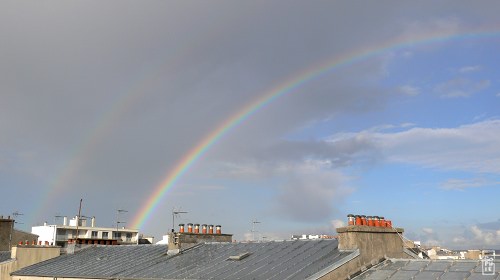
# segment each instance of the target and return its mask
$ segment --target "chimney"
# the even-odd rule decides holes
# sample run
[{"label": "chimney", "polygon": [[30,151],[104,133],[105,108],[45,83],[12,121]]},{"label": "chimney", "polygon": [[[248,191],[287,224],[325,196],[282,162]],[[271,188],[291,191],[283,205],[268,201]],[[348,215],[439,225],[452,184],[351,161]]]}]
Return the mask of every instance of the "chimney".
[{"label": "chimney", "polygon": [[172,231],[173,232],[169,233],[168,239],[167,250],[167,255],[175,255],[179,253],[180,251],[181,245],[179,233],[176,233]]},{"label": "chimney", "polygon": [[64,216],[63,219],[63,225],[66,226],[67,226],[68,222],[68,220],[67,216]]},{"label": "chimney", "polygon": [[356,215],[355,218],[355,225],[362,225],[361,218],[361,216],[360,215]]},{"label": "chimney", "polygon": [[385,218],[383,217],[379,217],[380,220],[379,225],[380,223],[380,227],[386,227],[386,225]]},{"label": "chimney", "polygon": [[361,215],[361,225],[365,226],[369,224],[367,224],[366,216],[365,215]]},{"label": "chimney", "polygon": [[353,263],[348,265],[349,268],[345,267],[352,273],[356,272],[360,268],[378,263],[385,258],[412,258],[411,254],[404,248],[404,243],[402,237],[404,230],[401,228],[381,227],[377,216],[371,216],[375,226],[365,225],[350,225],[336,229],[338,233],[339,250],[359,250],[359,256],[355,259],[353,259]]},{"label": "chimney", "polygon": [[348,216],[347,214],[348,220],[348,225],[350,226],[355,224],[355,218],[353,214],[349,214]]},{"label": "chimney", "polygon": [[213,230],[214,226],[213,225],[209,225],[208,228],[208,232],[209,234],[213,234]]},{"label": "chimney", "polygon": [[216,234],[219,234],[220,236],[221,232],[221,225],[216,225]]},{"label": "chimney", "polygon": [[95,227],[95,217],[94,215],[91,219],[91,227]]},{"label": "chimney", "polygon": [[194,224],[194,232],[195,234],[199,234],[199,230],[200,224]]},{"label": "chimney", "polygon": [[180,224],[179,225],[179,233],[184,233],[184,224],[182,223]]},{"label": "chimney", "polygon": [[207,234],[207,224],[202,224],[202,234]]},{"label": "chimney", "polygon": [[371,216],[367,216],[367,225],[371,227],[374,226],[373,219],[373,217]]},{"label": "chimney", "polygon": [[193,224],[192,223],[188,223],[188,233],[192,233],[193,231]]}]

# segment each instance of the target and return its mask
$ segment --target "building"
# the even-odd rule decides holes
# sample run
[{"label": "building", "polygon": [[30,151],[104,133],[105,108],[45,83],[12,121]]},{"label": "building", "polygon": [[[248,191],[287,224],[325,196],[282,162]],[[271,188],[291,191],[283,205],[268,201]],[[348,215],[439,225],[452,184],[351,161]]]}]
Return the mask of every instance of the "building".
[{"label": "building", "polygon": [[349,279],[382,262],[388,258],[407,259],[419,258],[404,246],[403,229],[397,228],[352,225],[337,229],[338,239],[297,240],[260,242],[231,242],[230,235],[223,236],[218,226],[215,233],[201,231],[193,230],[192,224],[188,224],[188,231],[184,232],[183,224],[178,232],[169,233],[169,241],[167,245],[115,246],[91,245],[78,251],[15,271],[11,279],[20,280],[72,279],[90,279],[94,280],[107,279],[135,280],[186,279],[315,279],[327,280]]},{"label": "building", "polygon": [[18,245],[12,247],[10,252],[6,251],[0,252],[0,279],[4,280],[11,279],[10,275],[12,272],[37,263],[56,257],[60,255],[60,248],[53,246],[29,245]]},{"label": "building", "polygon": [[20,230],[14,228],[15,220],[9,216],[6,218],[0,215],[0,251],[10,251],[12,247],[20,242],[27,243],[25,242],[36,244],[38,237],[38,235],[27,232]]},{"label": "building", "polygon": [[[90,279],[224,279],[246,278],[251,279],[303,279],[310,277],[317,279],[335,269],[337,263],[343,263],[356,256],[356,252],[346,251],[342,252],[338,250],[338,244],[336,240],[299,240],[295,241],[234,243],[202,243],[185,250],[181,254],[169,255],[165,245],[119,246],[92,246],[81,250],[71,255],[66,255],[13,272],[13,279],[22,280],[63,279],[67,278]],[[73,265],[80,263],[84,265]]]},{"label": "building", "polygon": [[62,225],[49,225],[46,223],[42,226],[36,226],[32,227],[32,233],[39,236],[38,240],[43,243],[47,242],[52,245],[59,246],[63,248],[67,248],[68,244],[81,244],[120,245],[127,245],[138,244],[139,238],[138,230],[119,228],[96,227],[95,217],[90,218],[90,224],[87,224],[87,219],[76,216],[68,221],[67,217],[64,217]]}]

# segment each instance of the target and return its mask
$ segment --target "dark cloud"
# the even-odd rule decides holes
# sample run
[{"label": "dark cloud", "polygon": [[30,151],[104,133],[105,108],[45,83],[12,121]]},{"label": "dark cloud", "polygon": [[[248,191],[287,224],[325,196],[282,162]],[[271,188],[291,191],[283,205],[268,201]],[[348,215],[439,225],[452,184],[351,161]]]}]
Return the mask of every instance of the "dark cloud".
[{"label": "dark cloud", "polygon": [[[144,3],[129,1],[58,1],[36,2],[2,1],[0,8],[0,85],[0,184],[13,186],[12,197],[28,192],[49,197],[58,203],[48,203],[42,211],[26,208],[26,222],[40,222],[55,213],[74,213],[79,197],[84,197],[89,208],[104,223],[111,224],[114,208],[125,206],[132,214],[137,211],[151,192],[184,155],[206,135],[241,108],[293,76],[347,53],[399,37],[408,26],[429,26],[424,23],[465,13],[474,21],[486,21],[497,16],[494,8],[482,9],[481,5],[450,2],[430,3],[329,3],[293,1],[282,2],[186,1],[155,1]],[[262,184],[275,192],[258,211],[277,211],[291,219],[324,221],[332,218],[336,203],[348,194],[347,180],[337,169],[358,160],[360,154],[372,158],[373,144],[362,137],[333,143],[316,139],[295,141],[286,138],[289,133],[316,121],[382,110],[392,96],[377,83],[384,74],[384,58],[372,58],[319,76],[261,109],[227,134],[208,152],[179,185],[200,185],[207,172],[223,163],[245,169],[250,161],[261,168],[253,169],[282,181]],[[155,215],[164,217],[174,203],[191,205],[202,214],[205,196],[175,198],[166,198]],[[307,160],[330,162],[328,168],[316,166],[306,173]],[[211,184],[218,189],[234,182],[218,181]],[[18,205],[4,204],[0,210],[6,213]],[[157,234],[166,226],[154,224],[150,229]],[[246,182],[244,173],[237,176],[233,174],[243,186]],[[292,166],[288,176],[283,176],[282,166]],[[34,196],[33,200],[26,205],[36,205],[40,201]],[[216,192],[214,200],[228,194]],[[186,193],[196,193],[200,191],[187,188]]]}]

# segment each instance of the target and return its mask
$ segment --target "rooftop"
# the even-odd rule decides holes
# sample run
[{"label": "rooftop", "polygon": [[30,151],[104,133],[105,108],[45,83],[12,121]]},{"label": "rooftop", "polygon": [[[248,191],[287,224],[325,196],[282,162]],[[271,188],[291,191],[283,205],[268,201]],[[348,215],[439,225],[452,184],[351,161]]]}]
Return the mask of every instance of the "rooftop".
[{"label": "rooftop", "polygon": [[[429,279],[454,280],[458,279],[469,280],[496,280],[500,279],[498,271],[492,275],[482,275],[482,262],[478,260],[413,260],[393,259],[387,260],[371,268],[353,279],[358,280],[393,280],[418,279],[425,280]],[[495,262],[496,267],[500,268],[500,263],[497,259]]]},{"label": "rooftop", "polygon": [[8,260],[11,258],[11,252],[9,251],[0,251],[0,263]]},{"label": "rooftop", "polygon": [[19,276],[33,276],[87,278],[118,277],[124,279],[234,279],[236,275],[240,278],[265,279],[304,279],[310,277],[315,279],[358,255],[358,251],[339,251],[337,240],[298,240],[296,241],[281,241],[254,243],[203,243],[174,255],[167,255],[165,245],[93,246],[79,251],[72,255],[66,255],[27,267],[12,274]]}]

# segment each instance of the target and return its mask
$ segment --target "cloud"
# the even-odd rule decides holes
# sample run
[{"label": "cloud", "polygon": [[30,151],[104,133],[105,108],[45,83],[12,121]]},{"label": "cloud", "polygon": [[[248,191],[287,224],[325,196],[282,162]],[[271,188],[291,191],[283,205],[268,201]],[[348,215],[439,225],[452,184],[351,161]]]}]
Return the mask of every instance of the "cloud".
[{"label": "cloud", "polygon": [[399,88],[400,92],[404,94],[405,95],[411,96],[415,96],[420,94],[420,90],[419,88],[407,85],[406,86],[402,86]]},{"label": "cloud", "polygon": [[458,78],[456,79],[450,80],[443,83],[439,84],[434,88],[434,92],[438,93],[442,97],[446,98],[469,97],[489,87],[491,83],[489,80],[482,80],[476,82],[468,79],[462,78]]},{"label": "cloud", "polygon": [[336,219],[337,220],[332,220],[331,222],[333,229],[334,229],[346,226],[346,225],[345,221]]},{"label": "cloud", "polygon": [[475,72],[480,70],[483,68],[479,65],[474,65],[476,66],[466,66],[462,67],[458,70],[460,73],[464,73]]},{"label": "cloud", "polygon": [[422,228],[422,230],[424,233],[429,235],[434,233],[434,230],[431,228]]},{"label": "cloud", "polygon": [[499,185],[500,183],[500,182],[496,182],[488,181],[484,179],[480,178],[474,178],[472,179],[449,179],[441,184],[441,188],[447,190],[458,190],[462,191],[468,188],[477,188],[486,186]]},{"label": "cloud", "polygon": [[403,39],[411,41],[418,41],[420,38],[429,36],[429,34],[446,34],[451,35],[459,32],[461,28],[460,20],[455,17],[444,17],[440,18],[427,20],[418,20],[404,24],[404,31],[401,36]]},{"label": "cloud", "polygon": [[[261,187],[275,194],[271,199],[272,205],[269,210],[282,218],[297,222],[325,222],[337,213],[336,203],[343,201],[353,190],[349,185],[350,179],[340,171],[332,167],[332,163],[327,160],[316,160],[308,159],[301,162],[291,161],[281,161],[245,168],[243,163],[239,164],[237,170],[247,169],[252,171],[253,180],[257,180],[258,176],[265,176],[269,179],[273,179],[283,182]],[[232,170],[228,172],[232,175]]]},{"label": "cloud", "polygon": [[478,225],[474,225],[469,228],[469,231],[472,235],[472,240],[468,240],[474,244],[489,245],[493,245],[498,246],[499,243],[500,245],[500,229],[495,230],[491,230],[481,229]]},{"label": "cloud", "polygon": [[374,155],[384,155],[383,160],[416,164],[421,166],[446,170],[456,170],[500,174],[500,148],[498,144],[500,140],[500,120],[487,120],[453,128],[421,128],[417,127],[402,131],[390,133],[386,133],[363,131],[356,133],[335,134],[328,141],[336,142],[339,138],[345,141],[362,138],[365,143],[380,153],[373,152]]}]

